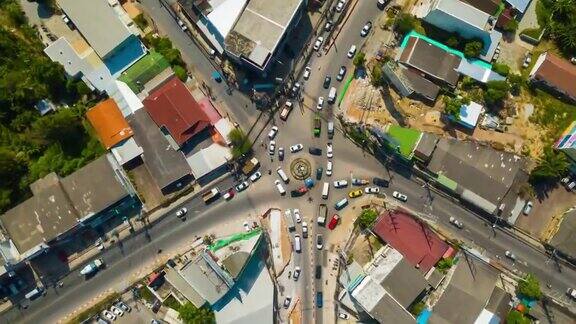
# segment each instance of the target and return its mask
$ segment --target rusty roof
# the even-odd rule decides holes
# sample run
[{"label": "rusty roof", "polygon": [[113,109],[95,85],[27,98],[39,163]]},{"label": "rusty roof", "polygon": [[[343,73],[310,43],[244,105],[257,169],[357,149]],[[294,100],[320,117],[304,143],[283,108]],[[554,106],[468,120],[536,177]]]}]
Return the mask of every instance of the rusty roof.
[{"label": "rusty roof", "polygon": [[576,66],[573,65],[566,60],[562,59],[555,55],[549,52],[542,54],[546,57],[534,74],[533,78],[538,81],[542,80],[554,87],[565,93],[572,98],[576,98]]},{"label": "rusty roof", "polygon": [[97,132],[99,138],[105,147],[109,149],[126,139],[132,136],[133,132],[121,112],[114,99],[111,98],[101,102],[89,110],[86,114],[88,119]]}]

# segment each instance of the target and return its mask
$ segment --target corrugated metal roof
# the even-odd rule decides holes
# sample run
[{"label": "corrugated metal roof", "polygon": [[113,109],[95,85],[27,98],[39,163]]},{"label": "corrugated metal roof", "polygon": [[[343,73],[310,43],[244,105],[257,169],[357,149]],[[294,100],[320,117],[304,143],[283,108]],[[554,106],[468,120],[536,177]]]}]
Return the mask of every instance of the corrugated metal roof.
[{"label": "corrugated metal roof", "polygon": [[100,140],[106,149],[109,149],[124,140],[132,136],[133,132],[124,117],[115,101],[111,98],[101,102],[87,111],[86,116],[96,131]]},{"label": "corrugated metal roof", "polygon": [[529,4],[530,4],[531,0],[506,0],[507,4],[508,3],[522,13],[524,13]]}]

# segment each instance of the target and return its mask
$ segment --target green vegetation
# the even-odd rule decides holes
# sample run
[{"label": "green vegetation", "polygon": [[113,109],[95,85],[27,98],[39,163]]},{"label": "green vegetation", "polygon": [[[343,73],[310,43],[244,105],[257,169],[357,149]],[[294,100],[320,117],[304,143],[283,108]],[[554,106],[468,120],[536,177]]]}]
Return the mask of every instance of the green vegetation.
[{"label": "green vegetation", "polygon": [[509,74],[507,80],[510,86],[510,91],[513,95],[517,95],[520,93],[520,89],[525,86],[527,82],[525,78],[518,74]]},{"label": "green vegetation", "polygon": [[[104,150],[93,134],[91,127],[84,121],[84,113],[88,104],[78,101],[91,92],[82,81],[67,80],[63,67],[51,61],[43,52],[43,45],[39,40],[36,33],[27,23],[18,1],[14,0],[0,1],[0,76],[0,152],[0,214],[30,196],[29,184],[51,172],[55,172],[62,176],[66,176],[102,154]],[[33,106],[42,99],[48,99],[55,103],[67,103],[71,108],[60,110],[42,117]]]},{"label": "green vegetation", "polygon": [[396,151],[406,158],[410,159],[413,150],[417,142],[420,138],[421,134],[418,130],[410,128],[406,128],[394,125],[391,125],[388,130],[388,135],[392,138],[398,142],[396,143],[391,143],[393,147]]},{"label": "green vegetation", "polygon": [[378,214],[376,210],[372,208],[368,208],[370,209],[364,209],[358,217],[356,221],[357,225],[362,229],[370,228],[377,218]]},{"label": "green vegetation", "polygon": [[449,269],[453,266],[455,262],[453,258],[451,257],[447,257],[449,258],[444,258],[439,261],[436,266],[437,269],[441,272],[445,274],[447,273]]},{"label": "green vegetation", "polygon": [[518,29],[519,23],[514,19],[512,19],[503,26],[503,30],[507,32],[514,33]]},{"label": "green vegetation", "polygon": [[510,69],[506,64],[500,63],[494,63],[492,66],[492,70],[499,74],[503,76],[508,76]]},{"label": "green vegetation", "polygon": [[384,75],[382,68],[383,68],[383,64],[379,62],[377,62],[373,67],[371,71],[371,84],[376,87],[382,86],[385,84]]},{"label": "green vegetation", "polygon": [[483,44],[481,40],[473,40],[468,42],[464,45],[464,47],[463,54],[468,58],[475,58],[479,56],[480,55],[483,48]]},{"label": "green vegetation", "polygon": [[410,313],[416,317],[424,310],[426,306],[424,302],[423,301],[419,301],[419,302],[412,305],[411,305],[409,309]]},{"label": "green vegetation", "polygon": [[527,274],[523,279],[519,280],[518,285],[516,289],[517,294],[524,296],[533,300],[538,300],[542,297],[542,293],[540,289],[540,284],[538,279],[532,274]]},{"label": "green vegetation", "polygon": [[143,281],[142,282],[142,288],[141,286],[138,290],[140,297],[150,303],[153,303],[156,299],[156,298],[149,289],[146,285],[147,284],[145,280]]},{"label": "green vegetation", "polygon": [[[144,37],[144,42],[148,47],[152,47],[164,57],[169,62],[173,69],[178,70],[186,70],[186,65],[182,59],[181,54],[179,50],[174,48],[169,38],[163,37],[155,37],[150,33]],[[187,75],[180,72],[176,75],[183,81],[186,81]]]},{"label": "green vegetation", "polygon": [[537,40],[540,36],[542,33],[542,32],[541,28],[530,28],[522,30],[520,34],[523,34]]},{"label": "green vegetation", "polygon": [[366,61],[365,57],[365,53],[361,52],[359,52],[354,56],[353,60],[353,64],[358,68],[364,66],[364,65]]},{"label": "green vegetation", "polygon": [[215,319],[214,314],[211,310],[206,307],[197,308],[191,303],[187,303],[179,307],[178,313],[179,311],[179,317],[184,323],[189,324],[209,324],[216,323]]},{"label": "green vegetation", "polygon": [[129,68],[123,72],[119,79],[120,81],[124,82],[136,93],[142,91],[145,84],[161,72],[170,66],[170,63],[159,53],[153,50],[150,51],[150,52]]},{"label": "green vegetation", "polygon": [[113,293],[102,300],[93,306],[79,314],[75,317],[71,319],[68,323],[80,324],[94,316],[102,312],[103,310],[108,308],[112,302],[116,301],[120,298],[120,294],[116,293]]},{"label": "green vegetation", "polygon": [[177,311],[183,306],[178,302],[178,300],[172,295],[171,295],[165,299],[163,303],[164,306],[171,308]]},{"label": "green vegetation", "polygon": [[543,127],[547,130],[547,134],[542,135],[547,139],[554,142],[560,135],[569,125],[572,121],[576,120],[576,106],[564,102],[554,97],[548,93],[537,88],[533,93],[532,100],[536,108],[534,114],[530,117],[530,121],[535,123]]},{"label": "green vegetation", "polygon": [[469,99],[465,97],[444,97],[445,107],[444,111],[446,115],[452,116],[457,119],[458,119],[460,114],[460,110],[463,105],[467,105],[470,104],[470,99]]},{"label": "green vegetation", "polygon": [[407,13],[403,13],[396,19],[396,31],[402,34],[406,34],[413,30],[423,35],[426,35],[424,28],[423,28],[419,19],[412,15]]},{"label": "green vegetation", "polygon": [[512,309],[508,314],[506,318],[506,323],[509,324],[530,324],[531,320],[528,318],[522,313],[514,309]]},{"label": "green vegetation", "polygon": [[228,138],[232,145],[232,152],[233,158],[238,158],[246,154],[251,151],[251,147],[252,145],[247,135],[239,128],[235,128],[229,133]]},{"label": "green vegetation", "polygon": [[537,4],[536,11],[540,27],[547,28],[547,37],[554,41],[561,51],[566,57],[570,57],[576,55],[576,33],[573,32],[576,30],[576,0],[539,0]]},{"label": "green vegetation", "polygon": [[548,146],[544,148],[543,154],[538,160],[538,165],[531,171],[530,178],[531,182],[536,183],[544,181],[554,180],[559,178],[566,174],[568,170],[570,164],[567,159],[564,153],[556,151],[552,148]]},{"label": "green vegetation", "polygon": [[506,97],[510,88],[509,84],[505,81],[489,81],[486,85],[486,90],[484,93],[484,99],[486,104],[490,106],[497,106],[501,104]]},{"label": "green vegetation", "polygon": [[138,15],[133,19],[133,20],[139,28],[143,31],[147,28],[149,24],[145,17],[143,13],[142,13]]},{"label": "green vegetation", "polygon": [[445,43],[447,46],[455,49],[460,47],[460,40],[457,36],[453,35],[451,35],[446,41]]}]

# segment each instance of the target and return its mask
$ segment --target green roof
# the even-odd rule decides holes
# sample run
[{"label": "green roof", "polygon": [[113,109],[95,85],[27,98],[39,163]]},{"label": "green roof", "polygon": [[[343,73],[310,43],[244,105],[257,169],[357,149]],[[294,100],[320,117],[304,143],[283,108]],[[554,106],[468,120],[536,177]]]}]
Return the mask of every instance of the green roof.
[{"label": "green roof", "polygon": [[143,85],[170,66],[169,62],[159,53],[151,50],[148,54],[144,56],[129,68],[122,73],[118,80],[124,82],[136,93],[138,93],[143,90]]},{"label": "green roof", "polygon": [[415,129],[410,128],[406,128],[395,125],[391,125],[388,129],[387,134],[396,141],[397,149],[399,149],[399,153],[406,158],[411,159],[413,151],[420,138],[422,133]]}]

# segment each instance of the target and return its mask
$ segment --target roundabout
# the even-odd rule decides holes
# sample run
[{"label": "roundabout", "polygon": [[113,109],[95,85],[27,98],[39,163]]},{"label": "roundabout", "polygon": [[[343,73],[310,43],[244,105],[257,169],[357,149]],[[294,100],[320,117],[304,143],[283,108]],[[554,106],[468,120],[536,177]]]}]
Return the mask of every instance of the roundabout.
[{"label": "roundabout", "polygon": [[302,158],[296,158],[291,162],[290,167],[290,171],[293,177],[298,180],[303,180],[307,178],[311,175],[311,170],[312,170],[310,162],[306,159]]}]

